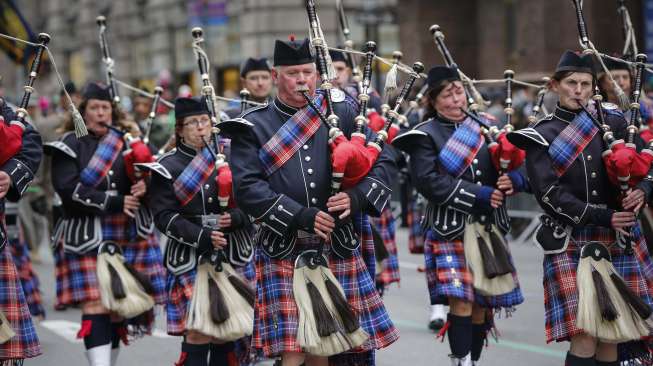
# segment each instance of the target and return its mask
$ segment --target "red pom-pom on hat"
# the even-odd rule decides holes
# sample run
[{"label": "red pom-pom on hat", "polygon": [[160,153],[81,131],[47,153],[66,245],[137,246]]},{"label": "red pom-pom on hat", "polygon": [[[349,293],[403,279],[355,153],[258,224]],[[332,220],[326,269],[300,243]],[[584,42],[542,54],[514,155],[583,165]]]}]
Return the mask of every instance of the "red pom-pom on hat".
[{"label": "red pom-pom on hat", "polygon": [[294,42],[296,38],[295,34],[290,34],[289,37],[288,36],[290,42]]}]

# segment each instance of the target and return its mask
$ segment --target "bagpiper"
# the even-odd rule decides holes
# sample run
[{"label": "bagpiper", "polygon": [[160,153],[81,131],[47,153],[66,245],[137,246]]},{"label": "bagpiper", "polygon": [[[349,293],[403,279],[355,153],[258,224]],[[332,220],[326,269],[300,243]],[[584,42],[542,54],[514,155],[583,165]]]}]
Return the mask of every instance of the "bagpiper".
[{"label": "bagpiper", "polygon": [[[305,297],[295,293],[294,287],[305,289],[307,284],[293,279],[314,267],[294,262],[301,255],[320,247],[328,257],[328,265],[322,273],[332,273],[343,288],[346,303],[340,305],[355,309],[356,334],[360,335],[362,330],[368,337],[358,348],[344,350],[369,357],[370,351],[388,346],[397,339],[398,334],[387,313],[359,252],[361,238],[369,238],[369,224],[364,214],[379,215],[387,203],[390,192],[388,181],[395,171],[393,162],[383,154],[366,177],[354,188],[329,197],[331,189],[331,168],[328,130],[311,107],[320,108],[325,94],[315,91],[317,78],[316,65],[307,39],[299,41],[292,38],[288,41],[276,40],[272,76],[278,91],[277,97],[268,105],[254,108],[243,115],[243,121],[222,126],[222,131],[231,137],[232,144],[234,185],[239,206],[261,226],[256,239],[256,254],[257,292],[253,346],[266,356],[278,358],[283,366],[324,365],[329,346],[322,343],[313,344],[298,323],[306,321],[305,308],[299,309],[298,301],[306,304]],[[339,119],[342,131],[347,135],[353,132],[356,103],[337,90],[333,90],[332,108]],[[329,323],[330,335],[322,338],[340,337],[346,332],[333,323]],[[359,222],[362,232],[354,232],[348,216]],[[309,352],[299,344],[309,344],[318,351]],[[318,259],[318,269],[327,264],[325,259]]]},{"label": "bagpiper", "polygon": [[560,59],[551,80],[551,89],[559,98],[555,111],[530,127],[513,132],[508,135],[509,140],[526,151],[526,167],[532,190],[541,208],[545,211],[535,237],[544,252],[543,273],[546,342],[571,342],[564,365],[571,366],[591,365],[618,366],[617,344],[638,339],[649,334],[651,330],[642,317],[650,315],[651,295],[651,262],[635,214],[650,197],[651,179],[644,179],[622,196],[610,180],[611,172],[604,162],[610,159],[611,147],[623,144],[626,133],[626,121],[616,105],[590,101],[597,82],[593,56],[566,51]]},{"label": "bagpiper", "polygon": [[[159,246],[151,227],[152,221],[146,219],[141,202],[146,193],[146,185],[144,180],[133,183],[127,172],[128,168],[124,156],[128,147],[122,128],[129,128],[132,133],[137,134],[138,126],[130,126],[112,101],[109,88],[97,83],[89,83],[84,90],[79,110],[89,131],[89,135],[78,138],[71,132],[64,134],[61,140],[46,144],[47,152],[52,155],[53,187],[62,201],[63,214],[54,228],[54,245],[60,246],[59,273],[58,280],[61,284],[59,298],[63,305],[80,305],[82,310],[82,325],[77,337],[83,338],[89,364],[93,366],[114,363],[118,356],[120,341],[128,345],[128,336],[140,336],[151,332],[153,324],[153,310],[148,311],[133,319],[112,320],[109,304],[121,297],[117,292],[110,296],[103,294],[103,283],[99,277],[98,259],[103,248],[108,249],[111,255],[121,253],[124,262],[136,272],[129,275],[147,282],[147,287],[142,282],[139,291],[147,291],[147,301],[152,305],[165,303],[165,271]],[[72,128],[72,120],[67,123]]]},{"label": "bagpiper", "polygon": [[[165,262],[169,272],[167,286],[169,297],[166,305],[168,335],[184,336],[181,355],[176,366],[200,366],[237,365],[233,340],[221,338],[195,328],[190,329],[189,316],[200,290],[197,284],[199,276],[198,272],[215,250],[227,251],[227,261],[236,268],[247,266],[251,262],[252,252],[248,217],[239,209],[232,206],[225,211],[219,178],[226,163],[217,161],[213,155],[209,141],[212,133],[211,118],[204,98],[177,98],[175,102],[175,120],[176,148],[161,156],[157,163],[148,165],[153,173],[150,189],[150,199],[156,225],[169,239],[165,256]],[[219,143],[228,159],[229,154],[229,139],[220,139]],[[205,298],[206,303],[216,300]]]},{"label": "bagpiper", "polygon": [[410,154],[410,169],[416,189],[429,201],[424,221],[426,274],[432,304],[449,304],[449,312],[441,336],[446,332],[449,340],[451,364],[455,366],[469,366],[478,364],[489,327],[493,326],[492,315],[494,309],[505,309],[509,314],[523,299],[507,243],[504,238],[509,229],[505,213],[505,196],[527,188],[524,178],[518,173],[500,174],[491,162],[487,141],[481,132],[481,117],[466,116],[467,101],[462,83],[456,67],[436,66],[429,70],[427,80],[429,89],[426,94],[428,101],[425,121],[395,138],[393,145]]},{"label": "bagpiper", "polygon": [[235,118],[244,112],[244,110],[250,108],[246,101],[250,100],[259,103],[268,103],[272,97],[273,85],[270,66],[267,58],[249,58],[241,65],[240,76],[241,85],[243,89],[240,93],[246,93],[241,98],[246,96],[247,100],[241,101],[241,106],[232,108],[224,112],[231,118]]}]

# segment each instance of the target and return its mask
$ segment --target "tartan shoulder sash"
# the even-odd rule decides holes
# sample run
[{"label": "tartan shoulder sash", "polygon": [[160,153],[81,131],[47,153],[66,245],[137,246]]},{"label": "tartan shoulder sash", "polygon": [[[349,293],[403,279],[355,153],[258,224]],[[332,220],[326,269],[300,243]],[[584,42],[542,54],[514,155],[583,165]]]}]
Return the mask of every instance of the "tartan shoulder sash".
[{"label": "tartan shoulder sash", "polygon": [[[271,175],[288,161],[315,133],[319,129],[321,122],[318,115],[308,106],[299,110],[279,128],[279,130],[259,149],[258,156],[260,161],[267,176]],[[326,110],[326,101],[322,93],[317,93],[313,101],[314,104],[319,106],[323,112]]]},{"label": "tartan shoulder sash", "polygon": [[96,149],[87,166],[80,172],[80,180],[83,185],[91,187],[96,187],[105,177],[123,148],[124,143],[121,134],[113,129],[110,129],[100,140]]},{"label": "tartan shoulder sash", "polygon": [[177,199],[178,199],[182,206],[187,205],[195,196],[198,193],[202,186],[214,171],[215,163],[214,157],[208,147],[205,147],[195,155],[191,161],[177,178],[174,180],[173,185]]},{"label": "tartan shoulder sash", "polygon": [[456,178],[460,177],[463,173],[470,165],[484,142],[484,138],[481,134],[480,128],[478,124],[468,117],[462,122],[447,141],[438,154],[438,159],[442,169],[448,174]]},{"label": "tartan shoulder sash", "polygon": [[592,139],[598,130],[587,113],[583,111],[577,114],[573,121],[566,126],[551,143],[548,149],[548,154],[552,161],[554,170],[558,177],[562,176],[567,170]]}]

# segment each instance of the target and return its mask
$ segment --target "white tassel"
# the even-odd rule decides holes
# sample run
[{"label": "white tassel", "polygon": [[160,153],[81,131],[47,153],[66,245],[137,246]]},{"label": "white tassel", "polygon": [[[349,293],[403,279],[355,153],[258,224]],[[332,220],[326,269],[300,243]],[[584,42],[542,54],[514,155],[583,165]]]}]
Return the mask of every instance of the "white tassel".
[{"label": "white tassel", "polygon": [[71,113],[76,137],[79,138],[88,135],[88,131],[86,127],[85,123],[80,113],[72,102],[69,106]]},{"label": "white tassel", "polygon": [[[577,327],[584,330],[587,334],[597,338],[602,342],[611,343],[619,343],[637,339],[649,335],[649,329],[645,321],[636,314],[624,300],[610,279],[610,274],[616,272],[611,262],[605,259],[597,261],[588,256],[579,261],[576,278],[579,297],[576,323]],[[602,278],[609,296],[619,314],[614,321],[603,320],[600,313],[596,290],[592,278],[592,270],[597,271]]]},{"label": "white tassel", "polygon": [[3,344],[10,340],[15,334],[8,320],[4,314],[4,313],[0,311],[0,344]]},{"label": "white tassel", "polygon": [[398,67],[396,63],[394,63],[387,74],[386,77],[384,89],[384,92],[387,97],[389,97],[389,92],[393,91],[398,88],[397,87],[397,81]]},{"label": "white tassel", "polygon": [[[467,264],[473,275],[473,286],[475,290],[484,295],[489,296],[495,296],[505,294],[513,291],[516,285],[512,273],[501,275],[491,279],[487,278],[485,274],[477,236],[477,234],[481,236],[487,244],[491,243],[489,233],[485,231],[483,225],[476,223],[467,223],[464,234],[464,251]],[[501,235],[493,224],[492,228],[497,235]],[[488,244],[488,248],[492,253],[492,247]]]},{"label": "white tassel", "polygon": [[[146,293],[139,283],[124,266],[124,259],[121,254],[100,253],[97,258],[96,270],[98,278],[98,283],[100,290],[102,304],[108,309],[126,318],[133,318],[150,310],[155,306],[154,299],[150,295]],[[122,283],[126,296],[124,299],[116,299],[111,288],[111,275],[109,269],[109,264],[115,269]]]},{"label": "white tassel", "polygon": [[[228,280],[229,275],[239,276],[228,263],[222,263],[223,271],[217,272],[212,264],[207,262],[199,265],[196,275],[191,301],[188,311],[185,329],[194,330],[206,335],[214,337],[222,341],[233,341],[252,334],[254,310],[250,304],[238,293]],[[222,293],[226,305],[229,310],[229,318],[221,324],[215,324],[211,319],[208,283],[209,279],[215,282]]]}]

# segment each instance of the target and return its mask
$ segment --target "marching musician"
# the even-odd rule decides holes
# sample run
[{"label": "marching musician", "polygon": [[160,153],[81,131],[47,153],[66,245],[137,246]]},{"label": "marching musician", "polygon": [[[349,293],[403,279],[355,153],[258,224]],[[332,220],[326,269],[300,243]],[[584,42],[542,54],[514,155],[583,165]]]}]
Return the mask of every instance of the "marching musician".
[{"label": "marching musician", "polygon": [[492,326],[492,309],[504,309],[509,312],[524,300],[518,282],[510,254],[503,238],[509,227],[504,215],[505,197],[526,188],[525,179],[518,173],[500,174],[491,162],[488,145],[483,136],[478,122],[466,116],[467,101],[462,83],[456,68],[437,65],[428,71],[427,112],[424,121],[396,138],[392,144],[410,155],[411,174],[417,191],[429,201],[424,221],[425,237],[424,249],[428,284],[432,304],[449,304],[449,311],[444,329],[448,330],[451,364],[455,366],[467,366],[476,365],[480,357],[488,329]]},{"label": "marching musician", "polygon": [[0,330],[0,335],[3,339],[0,345],[0,363],[10,365],[22,365],[24,359],[36,357],[42,353],[41,348],[25,297],[19,276],[7,245],[8,237],[5,225],[5,204],[7,200],[17,201],[26,190],[38,168],[42,155],[41,138],[37,131],[29,124],[25,125],[15,120],[16,115],[8,105],[0,98],[0,121],[5,129],[11,124],[19,124],[23,130],[20,150],[7,155],[12,150],[8,147],[12,141],[6,140],[8,136],[4,133],[2,143],[5,147],[0,155],[0,274],[0,286],[3,300],[0,305],[0,311],[7,320],[9,328],[16,334],[9,338],[4,326]]},{"label": "marching musician", "polygon": [[[308,40],[293,40],[288,41],[276,40],[272,76],[278,91],[277,97],[268,105],[251,109],[242,117],[252,125],[244,128],[226,126],[221,129],[232,136],[232,155],[239,158],[232,160],[236,198],[240,207],[260,224],[256,249],[257,294],[254,325],[253,346],[268,357],[279,357],[283,366],[314,365],[326,365],[327,358],[304,353],[298,342],[298,308],[293,295],[293,272],[295,259],[299,253],[318,246],[319,242],[337,234],[352,239],[340,251],[342,258],[334,252],[333,241],[325,249],[329,258],[329,267],[344,288],[345,297],[357,314],[361,326],[370,337],[361,347],[352,351],[368,355],[370,350],[386,347],[397,339],[398,334],[390,320],[359,253],[360,239],[347,223],[350,216],[363,221],[363,230],[369,233],[369,225],[361,213],[379,215],[389,198],[390,190],[388,183],[395,171],[393,163],[383,153],[366,178],[354,188],[329,197],[331,182],[331,168],[327,129],[316,116],[310,117],[310,109],[299,89],[308,87],[308,95],[314,96],[318,76]],[[355,102],[333,89],[333,107],[345,136],[353,131],[356,112]]]},{"label": "marching musician", "polygon": [[[265,58],[248,58],[243,64],[240,71],[240,79],[242,87],[249,92],[249,99],[255,102],[265,104],[269,102],[272,96],[273,86],[269,61]],[[241,114],[241,106],[224,111],[230,118],[234,118]]]},{"label": "marching musician", "polygon": [[[249,219],[239,208],[232,208],[221,214],[216,181],[217,167],[212,166],[211,154],[206,143],[211,137],[211,121],[207,105],[204,98],[177,98],[175,102],[175,120],[176,148],[159,158],[158,162],[150,165],[153,174],[150,187],[150,200],[156,224],[160,231],[169,238],[165,258],[168,274],[167,330],[170,335],[183,336],[182,354],[176,366],[203,366],[234,365],[234,342],[226,342],[195,330],[188,330],[185,323],[192,298],[200,254],[205,257],[213,248],[226,249],[226,245],[234,246],[244,243],[228,242],[222,231],[246,228],[249,224]],[[221,139],[220,144],[228,156],[228,140]],[[238,260],[248,263],[252,256]],[[191,179],[199,174],[200,179]],[[207,364],[207,355],[210,360]]]},{"label": "marching musician", "polygon": [[[144,324],[127,328],[125,321],[114,321],[110,312],[102,303],[96,269],[98,249],[104,242],[114,242],[121,247],[125,260],[151,283],[153,291],[152,296],[157,304],[165,304],[165,271],[158,242],[150,228],[140,227],[142,220],[136,220],[142,199],[146,193],[146,185],[143,179],[133,184],[128,176],[123,154],[127,147],[118,129],[127,128],[137,135],[138,127],[126,121],[117,107],[112,104],[109,88],[97,83],[89,83],[84,90],[79,110],[85,121],[89,134],[78,139],[72,132],[65,133],[60,140],[46,144],[52,156],[53,185],[62,202],[63,214],[55,228],[56,255],[60,256],[57,276],[59,301],[64,305],[82,305],[82,327],[77,336],[84,340],[89,365],[108,365],[117,359],[121,339],[126,343],[128,333],[136,336],[151,332],[153,319],[146,319]],[[72,121],[67,122],[68,131],[72,126]],[[140,234],[149,231],[149,235]]]},{"label": "marching musician", "polygon": [[[609,172],[601,157],[605,149],[602,132],[583,109],[588,103],[597,81],[594,62],[591,55],[581,55],[567,50],[562,56],[551,79],[551,90],[560,97],[555,111],[532,126],[509,134],[509,140],[526,151],[526,168],[533,192],[544,213],[535,238],[544,251],[543,274],[546,342],[570,341],[570,346],[564,364],[568,366],[618,366],[617,343],[629,340],[638,340],[640,336],[607,336],[613,332],[597,332],[596,328],[610,323],[616,317],[625,322],[638,317],[629,315],[629,305],[617,306],[624,293],[630,292],[643,303],[642,308],[651,307],[650,260],[635,214],[649,198],[652,186],[650,181],[644,179],[623,196],[614,195],[616,188],[609,181]],[[616,105],[604,103],[601,109],[605,111],[603,118],[617,140],[625,137],[626,121]],[[605,292],[622,277],[628,279],[617,295]],[[610,263],[614,270],[608,279],[602,279],[599,270]],[[615,327],[622,334],[631,334],[637,327]],[[582,294],[591,288],[597,295],[585,300]],[[591,263],[591,272],[584,271],[586,263]],[[642,326],[644,334],[651,331],[646,326]],[[631,243],[623,244],[627,235]],[[599,319],[590,315],[599,312]],[[582,321],[589,318],[589,327]]]}]

